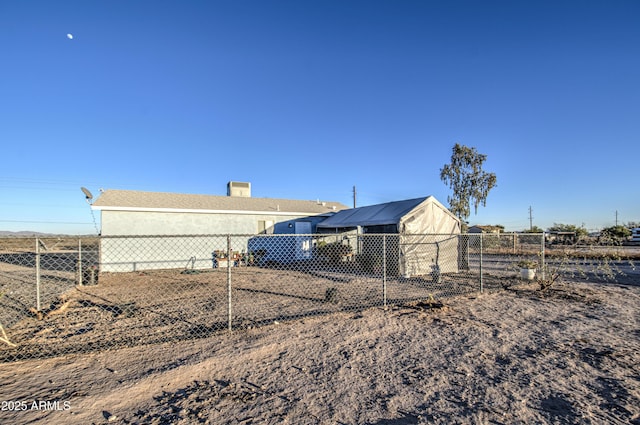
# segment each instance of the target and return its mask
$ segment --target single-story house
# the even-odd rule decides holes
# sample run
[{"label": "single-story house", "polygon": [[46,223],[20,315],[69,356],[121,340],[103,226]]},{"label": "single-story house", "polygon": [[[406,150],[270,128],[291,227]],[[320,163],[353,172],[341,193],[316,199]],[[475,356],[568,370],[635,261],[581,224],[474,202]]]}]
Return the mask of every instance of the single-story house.
[{"label": "single-story house", "polygon": [[[318,232],[335,233],[344,233],[355,232],[361,235],[362,245],[356,247],[358,253],[380,255],[384,250],[387,255],[387,271],[407,277],[439,273],[459,272],[459,237],[461,230],[460,220],[432,196],[424,197],[343,210],[329,217],[317,225]],[[397,234],[399,237],[385,239],[384,249],[380,245],[381,238],[367,237],[367,234]]]},{"label": "single-story house", "polygon": [[229,182],[226,196],[135,191],[129,190],[105,190],[92,205],[93,209],[101,212],[101,271],[128,271],[146,269],[175,268],[185,267],[202,268],[211,267],[212,251],[226,249],[226,244],[220,236],[210,243],[194,243],[194,235],[241,235],[246,237],[234,237],[233,250],[246,250],[248,235],[271,233],[278,224],[306,217],[332,214],[348,207],[338,202],[329,202],[251,197],[250,184],[241,182]]},{"label": "single-story house", "polygon": [[502,233],[504,230],[504,228],[500,226],[490,225],[476,225],[469,227],[468,232],[468,233],[472,233],[495,234]]}]

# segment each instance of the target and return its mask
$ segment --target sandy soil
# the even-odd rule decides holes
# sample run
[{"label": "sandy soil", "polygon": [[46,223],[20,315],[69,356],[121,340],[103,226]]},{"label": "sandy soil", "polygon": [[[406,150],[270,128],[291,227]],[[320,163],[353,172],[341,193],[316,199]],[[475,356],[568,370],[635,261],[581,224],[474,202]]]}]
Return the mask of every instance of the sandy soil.
[{"label": "sandy soil", "polygon": [[[4,324],[17,348],[0,345],[0,362],[34,358],[42,358],[142,345],[181,341],[209,336],[229,328],[227,270],[214,269],[195,273],[185,273],[175,270],[163,270],[127,273],[101,273],[98,285],[76,286],[74,281],[48,282],[41,286],[48,290],[48,304],[44,302],[40,315],[32,308],[28,308],[28,298],[34,294],[33,285],[16,283],[16,279],[4,279],[10,284],[5,296],[0,297],[0,323]],[[232,283],[232,328],[243,329],[317,315],[360,310],[367,307],[384,305],[384,292],[389,304],[403,305],[417,300],[446,298],[454,294],[470,294],[479,292],[479,277],[470,273],[443,275],[438,283],[420,278],[388,278],[383,292],[382,277],[341,271],[282,270],[252,267],[234,269]],[[514,278],[485,278],[485,288],[501,288],[500,283],[504,281],[512,282]]]},{"label": "sandy soil", "polygon": [[424,304],[392,309],[373,308],[358,312],[334,313],[199,339],[52,358],[0,364],[0,423],[95,424],[406,424],[497,424],[564,423],[597,424],[640,424],[640,286],[573,282],[560,284],[544,294],[523,286],[504,291],[448,299],[443,307]]}]

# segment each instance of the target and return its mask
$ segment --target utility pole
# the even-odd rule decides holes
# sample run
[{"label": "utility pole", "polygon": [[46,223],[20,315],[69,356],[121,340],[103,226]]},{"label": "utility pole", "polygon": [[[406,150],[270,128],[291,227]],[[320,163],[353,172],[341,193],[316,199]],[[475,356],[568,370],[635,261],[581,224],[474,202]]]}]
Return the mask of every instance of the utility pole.
[{"label": "utility pole", "polygon": [[356,208],[356,198],[357,196],[356,187],[354,184],[353,189],[353,208]]},{"label": "utility pole", "polygon": [[530,205],[529,210],[529,214],[530,228],[530,232],[534,231],[533,230],[532,219],[533,219],[532,214],[532,208]]},{"label": "utility pole", "polygon": [[616,209],[615,214],[615,225],[617,228],[618,224],[618,212]]}]

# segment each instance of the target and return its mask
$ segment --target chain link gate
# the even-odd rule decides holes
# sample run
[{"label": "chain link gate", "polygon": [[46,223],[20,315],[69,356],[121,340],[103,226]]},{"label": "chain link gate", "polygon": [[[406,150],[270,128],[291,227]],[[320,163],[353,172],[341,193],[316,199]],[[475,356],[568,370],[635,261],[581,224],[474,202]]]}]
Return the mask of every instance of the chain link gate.
[{"label": "chain link gate", "polygon": [[542,235],[511,234],[415,235],[383,234],[359,234],[352,232],[343,234],[283,235],[195,235],[107,236],[79,239],[75,238],[0,239],[0,361],[36,358],[203,338],[220,332],[257,327],[265,324],[342,311],[354,311],[376,306],[409,305],[500,288],[517,278],[517,264],[522,258],[537,262],[543,270],[544,246]]}]

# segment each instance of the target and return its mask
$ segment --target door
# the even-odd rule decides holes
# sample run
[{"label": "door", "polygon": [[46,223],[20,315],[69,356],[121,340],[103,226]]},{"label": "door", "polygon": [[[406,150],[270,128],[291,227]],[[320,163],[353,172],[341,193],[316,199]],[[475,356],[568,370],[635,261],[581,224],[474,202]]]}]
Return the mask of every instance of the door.
[{"label": "door", "polygon": [[304,235],[302,236],[295,236],[295,260],[301,260],[310,259],[312,254],[312,239],[310,235],[311,233],[311,222],[301,221],[296,221],[294,224],[294,230],[296,235]]}]

